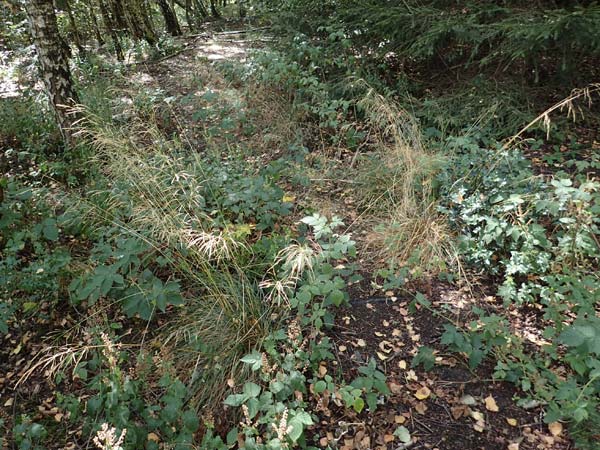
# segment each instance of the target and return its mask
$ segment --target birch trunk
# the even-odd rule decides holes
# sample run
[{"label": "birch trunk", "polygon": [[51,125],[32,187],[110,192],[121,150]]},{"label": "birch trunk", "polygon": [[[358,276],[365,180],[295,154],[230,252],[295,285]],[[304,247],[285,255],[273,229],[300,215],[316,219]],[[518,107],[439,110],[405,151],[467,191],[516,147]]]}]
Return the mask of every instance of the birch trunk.
[{"label": "birch trunk", "polygon": [[38,59],[42,77],[52,105],[56,114],[57,121],[64,139],[69,145],[73,143],[72,134],[72,126],[76,119],[75,115],[69,113],[69,108],[78,103],[78,97],[74,89],[69,64],[69,50],[59,33],[54,7],[52,0],[31,0],[26,3],[26,7],[29,19],[32,38],[38,55]]}]

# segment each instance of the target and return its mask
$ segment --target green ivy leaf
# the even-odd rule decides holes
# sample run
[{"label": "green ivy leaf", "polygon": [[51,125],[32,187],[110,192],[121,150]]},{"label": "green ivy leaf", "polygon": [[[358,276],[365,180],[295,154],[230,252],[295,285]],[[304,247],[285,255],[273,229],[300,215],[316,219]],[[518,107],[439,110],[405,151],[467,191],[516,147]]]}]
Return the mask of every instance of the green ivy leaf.
[{"label": "green ivy leaf", "polygon": [[256,350],[251,353],[245,356],[241,359],[242,362],[251,366],[251,371],[255,371],[259,370],[262,366],[262,354]]},{"label": "green ivy leaf", "polygon": [[183,426],[190,432],[195,432],[199,427],[199,420],[197,414],[192,410],[188,410],[183,413],[182,418]]},{"label": "green ivy leaf", "polygon": [[238,407],[240,406],[247,400],[247,396],[243,394],[231,394],[225,399],[224,404],[230,406],[234,407]]},{"label": "green ivy leaf", "polygon": [[247,398],[256,398],[260,394],[261,388],[260,386],[252,382],[246,382],[244,386],[243,391],[243,392],[245,396],[246,394]]},{"label": "green ivy leaf", "polygon": [[322,380],[320,380],[316,382],[314,386],[314,392],[317,394],[319,394],[323,392],[326,388],[326,382]]},{"label": "green ivy leaf", "polygon": [[354,410],[358,413],[360,413],[364,408],[365,404],[364,400],[360,397],[359,397],[355,399],[353,404],[352,406]]},{"label": "green ivy leaf", "polygon": [[45,239],[52,241],[57,241],[59,236],[59,231],[55,219],[51,218],[46,218],[42,223],[42,232]]}]

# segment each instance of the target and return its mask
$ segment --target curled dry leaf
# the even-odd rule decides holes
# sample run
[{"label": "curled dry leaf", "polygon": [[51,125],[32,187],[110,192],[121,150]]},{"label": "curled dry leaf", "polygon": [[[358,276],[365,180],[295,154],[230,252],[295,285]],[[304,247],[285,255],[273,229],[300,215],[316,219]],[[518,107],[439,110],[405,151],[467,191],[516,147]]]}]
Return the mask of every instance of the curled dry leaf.
[{"label": "curled dry leaf", "polygon": [[431,393],[430,389],[428,387],[424,386],[415,392],[415,397],[420,400],[423,400],[429,397]]},{"label": "curled dry leaf", "polygon": [[485,398],[485,405],[486,409],[492,412],[499,412],[499,408],[495,400],[492,396],[493,395],[489,395],[489,396]]},{"label": "curled dry leaf", "polygon": [[548,427],[550,431],[553,436],[559,436],[562,432],[563,428],[561,423],[559,422],[553,422],[549,424]]}]

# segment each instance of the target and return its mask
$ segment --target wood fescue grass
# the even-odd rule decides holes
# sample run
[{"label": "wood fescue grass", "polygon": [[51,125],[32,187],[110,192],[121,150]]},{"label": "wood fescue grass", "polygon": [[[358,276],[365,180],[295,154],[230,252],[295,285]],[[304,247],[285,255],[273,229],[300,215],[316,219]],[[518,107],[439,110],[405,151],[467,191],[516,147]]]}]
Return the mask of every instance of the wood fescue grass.
[{"label": "wood fescue grass", "polygon": [[421,139],[421,130],[412,116],[370,89],[358,105],[365,111],[370,130],[373,152],[365,158],[359,169],[358,182],[361,207],[367,212],[365,219],[374,228],[369,237],[368,246],[376,257],[402,264],[415,256],[421,267],[429,268],[440,267],[448,263],[457,263],[453,240],[444,217],[438,213],[433,184],[434,177],[443,162],[442,157],[427,150]]}]

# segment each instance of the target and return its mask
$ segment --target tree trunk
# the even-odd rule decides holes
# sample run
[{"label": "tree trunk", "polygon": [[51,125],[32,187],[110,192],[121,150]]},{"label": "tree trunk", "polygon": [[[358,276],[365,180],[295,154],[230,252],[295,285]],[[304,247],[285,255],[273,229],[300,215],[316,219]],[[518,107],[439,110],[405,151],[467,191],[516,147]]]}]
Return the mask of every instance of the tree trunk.
[{"label": "tree trunk", "polygon": [[90,7],[89,11],[91,22],[93,26],[95,36],[99,47],[103,46],[105,43],[105,41],[100,31],[95,11],[93,7],[94,6]]},{"label": "tree trunk", "polygon": [[119,61],[124,61],[124,55],[122,47],[120,43],[119,35],[116,29],[117,25],[113,17],[109,11],[107,6],[104,2],[104,0],[98,0],[99,5],[105,29],[109,32],[115,51],[116,56]]},{"label": "tree trunk", "polygon": [[210,7],[212,15],[216,18],[221,18],[221,15],[219,11],[218,10],[215,0],[210,0]]},{"label": "tree trunk", "polygon": [[72,34],[73,41],[78,50],[80,57],[85,58],[86,54],[85,48],[83,46],[79,30],[77,26],[75,18],[71,7],[68,0],[65,0],[64,4],[67,13]]},{"label": "tree trunk", "polygon": [[131,35],[134,39],[139,40],[143,39],[147,41],[149,45],[153,46],[157,43],[157,39],[147,13],[140,0],[128,0],[124,2],[121,0],[112,0],[113,8],[113,12],[116,21],[125,25],[124,27]]},{"label": "tree trunk", "polygon": [[173,36],[178,36],[182,34],[181,29],[174,11],[166,0],[156,0],[160,8],[165,21],[166,28],[169,33]]},{"label": "tree trunk", "polygon": [[73,114],[69,114],[69,108],[78,103],[78,97],[74,89],[69,64],[69,53],[68,48],[59,33],[54,7],[52,0],[31,0],[26,3],[32,37],[37,51],[40,70],[52,105],[55,111],[58,124],[65,141],[69,145],[73,143],[72,126],[77,117]]}]

